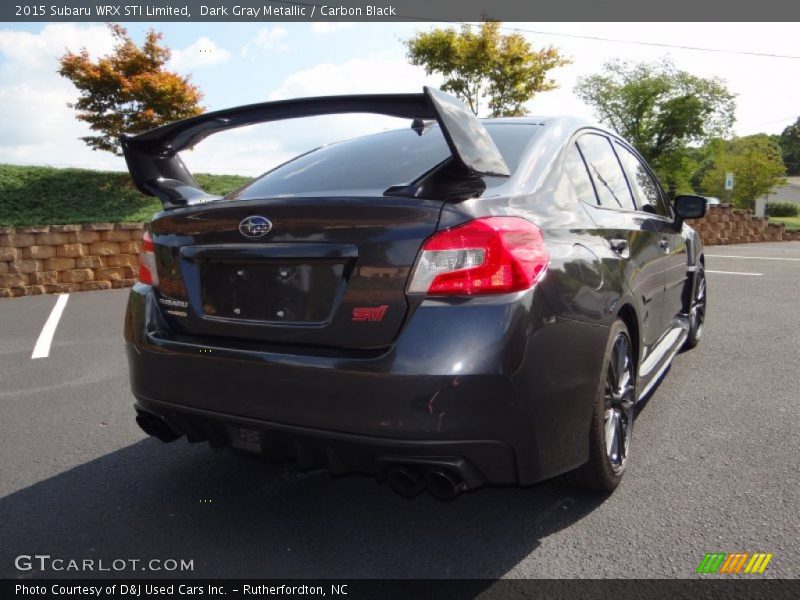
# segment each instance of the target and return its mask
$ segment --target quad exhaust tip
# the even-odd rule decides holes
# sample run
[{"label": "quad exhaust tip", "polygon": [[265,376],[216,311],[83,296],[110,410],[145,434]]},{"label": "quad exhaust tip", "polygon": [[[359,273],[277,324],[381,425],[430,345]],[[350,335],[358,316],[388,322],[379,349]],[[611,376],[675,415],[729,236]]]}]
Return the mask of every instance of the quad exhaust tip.
[{"label": "quad exhaust tip", "polygon": [[426,488],[422,477],[416,469],[399,466],[391,469],[387,476],[388,483],[393,490],[399,494],[407,498],[412,498],[418,495]]},{"label": "quad exhaust tip", "polygon": [[387,477],[390,487],[399,494],[407,498],[412,498],[418,495],[425,489],[436,498],[443,501],[450,501],[454,499],[463,491],[467,489],[467,485],[460,477],[445,469],[432,468],[425,471],[423,475],[417,468],[402,466],[396,466],[389,470]]},{"label": "quad exhaust tip", "polygon": [[149,435],[155,437],[165,443],[174,441],[180,437],[167,423],[164,419],[141,411],[136,417],[136,422],[143,431]]},{"label": "quad exhaust tip", "polygon": [[466,484],[459,478],[447,470],[431,469],[425,474],[425,486],[432,495],[438,499],[444,501],[452,501],[466,488]]}]

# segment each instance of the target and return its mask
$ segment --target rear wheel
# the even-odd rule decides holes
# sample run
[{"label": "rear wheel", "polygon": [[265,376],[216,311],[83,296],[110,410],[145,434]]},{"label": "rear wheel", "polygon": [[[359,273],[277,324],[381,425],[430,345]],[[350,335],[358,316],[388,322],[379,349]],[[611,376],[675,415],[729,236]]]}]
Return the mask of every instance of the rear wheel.
[{"label": "rear wheel", "polygon": [[568,482],[585,489],[610,492],[617,487],[625,471],[629,455],[634,418],[635,392],[635,362],[629,333],[623,321],[617,320],[611,328],[601,379],[598,388],[589,439],[589,460],[582,466],[567,475]]},{"label": "rear wheel", "polygon": [[690,327],[686,342],[685,347],[689,349],[697,346],[702,335],[706,311],[707,293],[706,279],[702,267],[699,267],[695,278],[697,278],[692,300],[690,311]]}]

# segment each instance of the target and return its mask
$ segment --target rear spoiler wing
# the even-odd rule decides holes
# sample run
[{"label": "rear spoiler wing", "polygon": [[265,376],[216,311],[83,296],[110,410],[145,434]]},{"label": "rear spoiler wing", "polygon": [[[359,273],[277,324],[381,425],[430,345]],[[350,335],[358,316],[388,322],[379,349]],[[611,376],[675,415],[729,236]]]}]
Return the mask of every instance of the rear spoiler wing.
[{"label": "rear spoiler wing", "polygon": [[171,123],[137,135],[122,134],[120,141],[127,165],[136,187],[144,194],[158,197],[167,209],[205,200],[219,198],[203,191],[178,155],[180,151],[192,147],[210,135],[230,129],[259,123],[310,116],[351,113],[371,113],[411,119],[434,119],[438,122],[454,159],[469,172],[479,175],[507,177],[511,174],[502,156],[484,127],[471,111],[455,97],[426,86],[421,94],[352,95],[305,98],[253,104],[208,113]]}]

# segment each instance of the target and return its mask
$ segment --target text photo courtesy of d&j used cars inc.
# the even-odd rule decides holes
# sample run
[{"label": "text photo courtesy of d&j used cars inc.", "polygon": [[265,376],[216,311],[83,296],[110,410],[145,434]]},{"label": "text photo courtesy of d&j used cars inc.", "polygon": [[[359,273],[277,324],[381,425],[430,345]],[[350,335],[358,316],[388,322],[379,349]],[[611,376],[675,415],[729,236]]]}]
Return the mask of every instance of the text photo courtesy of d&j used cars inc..
[{"label": "text photo courtesy of d&j used cars inc.", "polygon": [[795,598],[800,591],[800,403],[800,312],[800,12],[792,3],[594,3],[373,2],[114,3],[73,1],[0,6],[0,549],[2,598],[248,597],[461,598]]}]

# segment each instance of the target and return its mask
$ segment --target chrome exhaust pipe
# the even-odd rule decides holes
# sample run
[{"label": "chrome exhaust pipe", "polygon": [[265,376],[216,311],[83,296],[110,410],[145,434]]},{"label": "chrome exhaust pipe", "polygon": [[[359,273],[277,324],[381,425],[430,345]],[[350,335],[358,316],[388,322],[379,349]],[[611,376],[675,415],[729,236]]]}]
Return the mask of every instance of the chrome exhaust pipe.
[{"label": "chrome exhaust pipe", "polygon": [[466,488],[466,484],[462,481],[458,477],[447,471],[438,469],[430,469],[425,476],[425,486],[432,495],[438,499],[444,501],[450,501],[454,499]]},{"label": "chrome exhaust pipe", "polygon": [[387,475],[387,480],[391,488],[399,494],[407,498],[413,498],[422,492],[425,487],[423,480],[417,471],[403,466],[398,466],[391,469]]},{"label": "chrome exhaust pipe", "polygon": [[136,417],[136,422],[143,431],[149,435],[155,437],[165,443],[172,442],[181,436],[173,431],[164,419],[156,416],[145,413],[139,413]]}]

